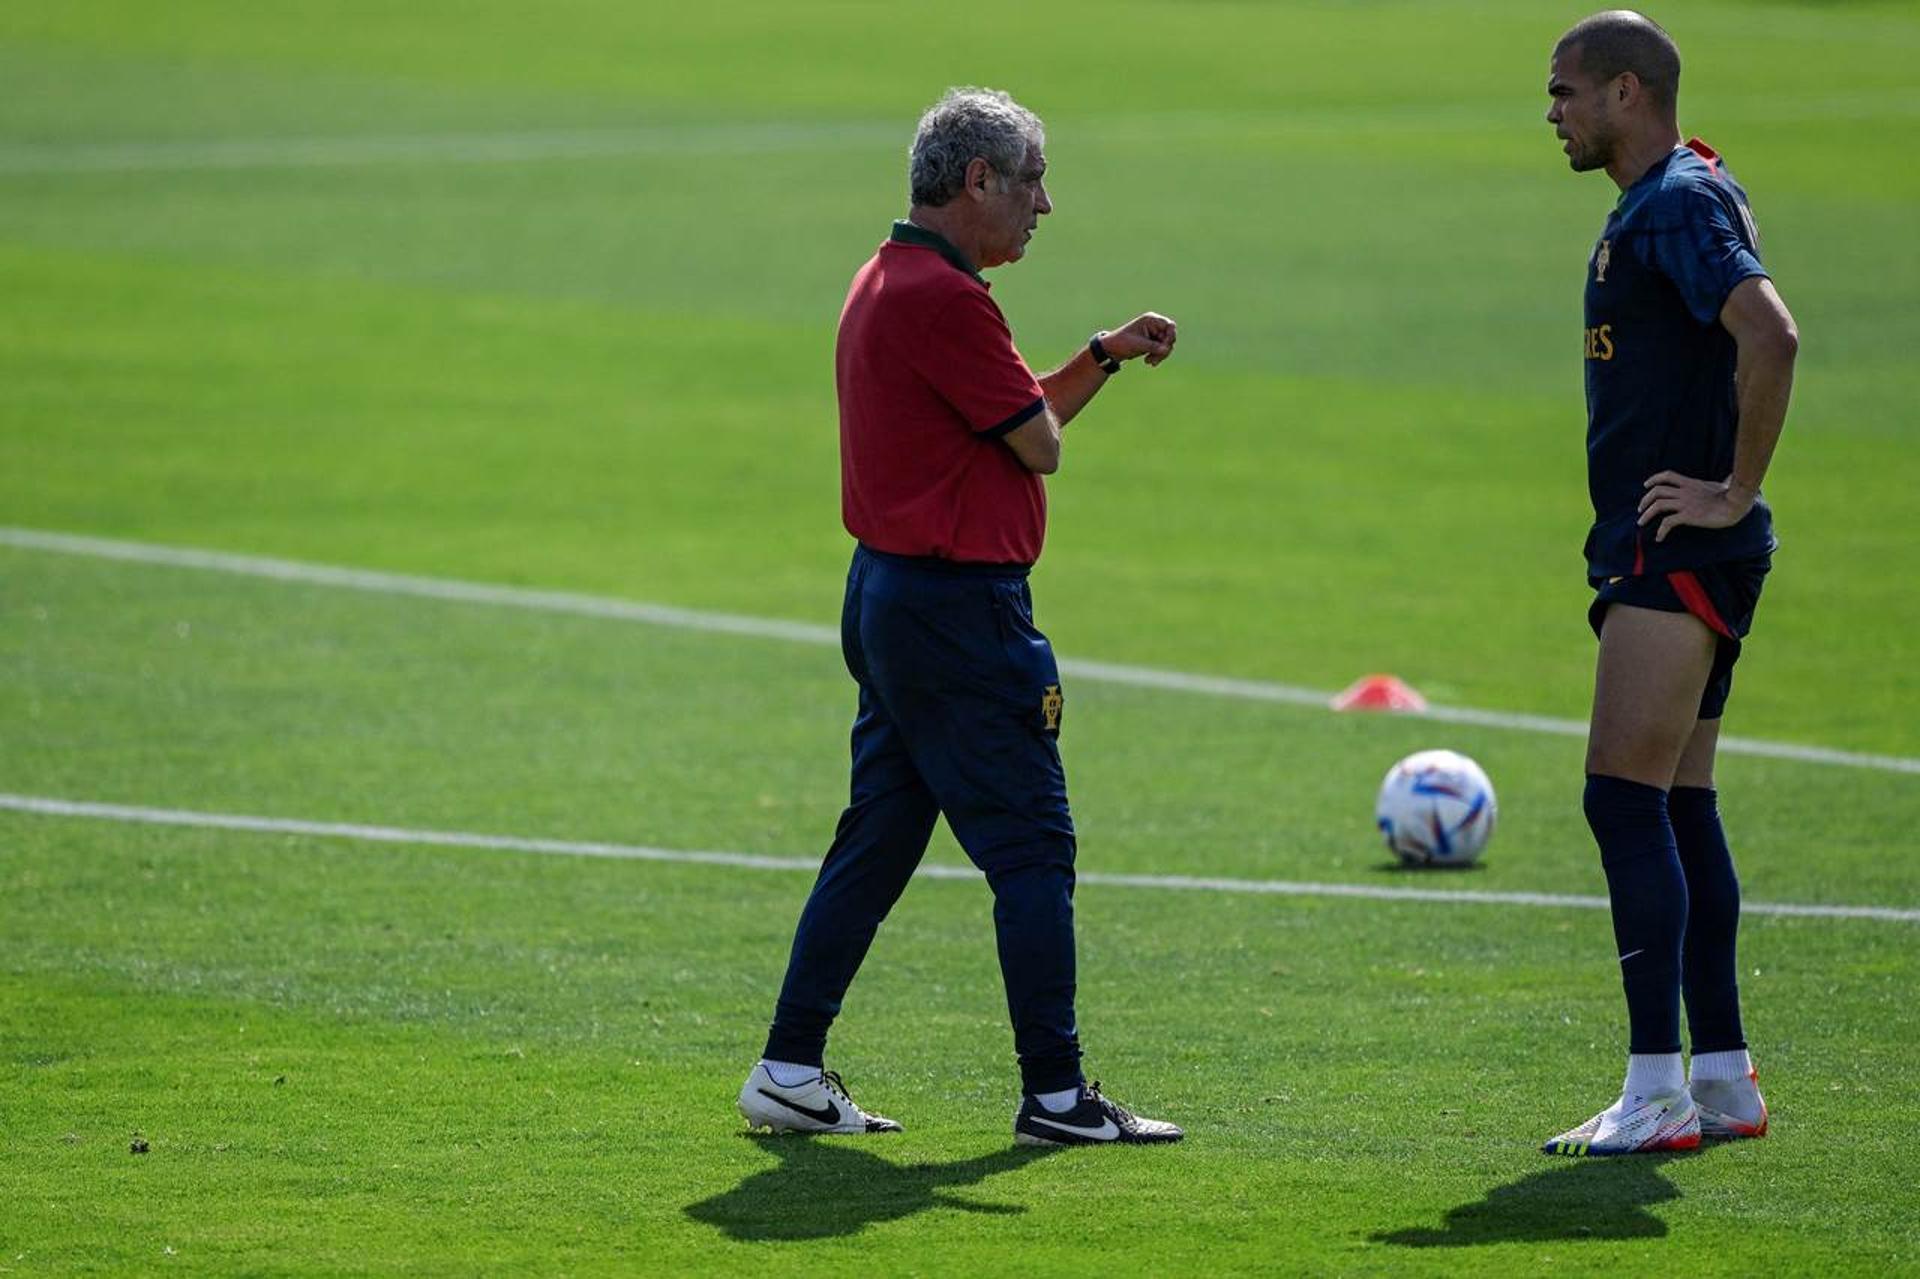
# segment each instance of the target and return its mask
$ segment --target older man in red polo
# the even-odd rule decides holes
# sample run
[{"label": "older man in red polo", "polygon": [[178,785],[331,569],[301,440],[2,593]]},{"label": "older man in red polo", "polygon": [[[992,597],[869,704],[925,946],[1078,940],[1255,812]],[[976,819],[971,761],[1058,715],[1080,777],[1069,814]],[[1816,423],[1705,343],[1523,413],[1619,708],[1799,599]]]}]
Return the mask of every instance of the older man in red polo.
[{"label": "older man in red polo", "polygon": [[981,272],[1023,258],[1041,216],[1051,213],[1041,121],[1003,92],[953,89],[922,117],[910,155],[911,211],[854,279],[842,313],[837,350],[844,525],[857,541],[843,605],[843,654],[858,688],[850,800],[802,913],[766,1047],[739,1094],[739,1108],[752,1126],[813,1133],[898,1132],[900,1124],[861,1109],[823,1063],[828,1030],[881,922],[906,886],[941,815],[991,886],[999,956],[1022,1080],[1015,1140],[1040,1145],[1164,1142],[1181,1138],[1177,1126],[1136,1116],[1084,1081],[1076,1019],[1073,914],[1075,839],[1057,741],[1066,700],[1051,645],[1034,624],[1027,574],[1042,550],[1046,517],[1044,476],[1059,468],[1063,429],[1130,359],[1157,365],[1174,350],[1175,322],[1152,312],[1095,336],[1060,367],[1039,377],[1026,364]]}]

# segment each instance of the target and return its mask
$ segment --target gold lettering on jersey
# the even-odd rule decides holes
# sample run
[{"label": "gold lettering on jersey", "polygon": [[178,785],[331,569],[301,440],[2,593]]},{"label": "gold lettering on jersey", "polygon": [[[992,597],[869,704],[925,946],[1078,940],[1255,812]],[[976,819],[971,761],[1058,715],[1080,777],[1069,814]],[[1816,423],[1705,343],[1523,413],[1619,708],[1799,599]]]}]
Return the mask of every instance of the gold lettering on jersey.
[{"label": "gold lettering on jersey", "polygon": [[1045,689],[1041,706],[1045,729],[1050,732],[1058,732],[1064,700],[1058,685],[1048,685]]},{"label": "gold lettering on jersey", "polygon": [[1614,358],[1615,347],[1611,337],[1611,324],[1604,324],[1600,326],[1585,328],[1585,358],[1589,360],[1610,361]]},{"label": "gold lettering on jersey", "polygon": [[1595,273],[1595,283],[1604,283],[1611,256],[1610,239],[1602,239],[1599,244],[1594,257]]}]

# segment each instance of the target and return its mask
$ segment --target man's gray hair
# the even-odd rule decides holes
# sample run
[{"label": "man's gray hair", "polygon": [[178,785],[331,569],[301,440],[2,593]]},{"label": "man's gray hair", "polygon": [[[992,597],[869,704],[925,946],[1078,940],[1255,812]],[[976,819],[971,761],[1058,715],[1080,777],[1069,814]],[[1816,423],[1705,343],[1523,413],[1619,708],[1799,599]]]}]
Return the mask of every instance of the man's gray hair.
[{"label": "man's gray hair", "polygon": [[910,153],[911,204],[937,207],[947,203],[962,191],[967,167],[974,158],[984,158],[998,174],[1010,178],[1018,174],[1030,149],[1044,145],[1044,129],[1039,118],[1003,91],[970,87],[952,88],[921,117]]}]

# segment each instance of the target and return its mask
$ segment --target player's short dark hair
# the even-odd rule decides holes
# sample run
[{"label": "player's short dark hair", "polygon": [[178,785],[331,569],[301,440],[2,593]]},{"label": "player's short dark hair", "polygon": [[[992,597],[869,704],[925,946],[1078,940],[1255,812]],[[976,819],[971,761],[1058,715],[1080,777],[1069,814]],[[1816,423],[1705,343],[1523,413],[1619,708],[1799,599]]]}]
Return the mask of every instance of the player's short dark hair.
[{"label": "player's short dark hair", "polygon": [[1581,71],[1600,82],[1610,81],[1624,72],[1634,72],[1654,103],[1671,112],[1677,102],[1681,65],[1678,47],[1666,31],[1653,21],[1632,10],[1612,10],[1590,16],[1574,26],[1557,42],[1556,53],[1578,45]]}]

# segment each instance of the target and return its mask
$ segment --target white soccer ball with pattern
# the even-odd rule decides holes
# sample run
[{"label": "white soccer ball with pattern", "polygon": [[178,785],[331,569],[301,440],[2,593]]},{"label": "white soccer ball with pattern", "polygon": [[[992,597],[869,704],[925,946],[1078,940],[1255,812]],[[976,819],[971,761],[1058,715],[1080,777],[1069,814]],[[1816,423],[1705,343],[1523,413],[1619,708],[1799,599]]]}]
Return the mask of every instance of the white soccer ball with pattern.
[{"label": "white soccer ball with pattern", "polygon": [[1497,803],[1491,782],[1476,761],[1451,750],[1427,750],[1410,755],[1395,764],[1382,782],[1376,806],[1377,822],[1389,849],[1409,865],[1465,865],[1477,858],[1492,835],[1497,818]]}]

